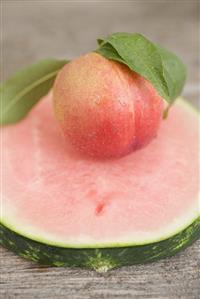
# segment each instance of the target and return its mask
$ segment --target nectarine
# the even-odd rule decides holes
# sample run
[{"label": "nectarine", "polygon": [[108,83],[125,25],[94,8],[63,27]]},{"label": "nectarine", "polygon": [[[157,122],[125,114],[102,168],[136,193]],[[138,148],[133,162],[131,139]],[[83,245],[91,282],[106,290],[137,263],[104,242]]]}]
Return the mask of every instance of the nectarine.
[{"label": "nectarine", "polygon": [[107,59],[96,53],[90,53],[76,59],[65,65],[58,75],[55,82],[53,90],[53,99],[56,116],[63,130],[66,140],[79,152],[89,157],[98,158],[114,158],[121,157],[129,153],[146,145],[156,136],[162,116],[163,110],[163,100],[158,94],[152,84],[123,64]]}]

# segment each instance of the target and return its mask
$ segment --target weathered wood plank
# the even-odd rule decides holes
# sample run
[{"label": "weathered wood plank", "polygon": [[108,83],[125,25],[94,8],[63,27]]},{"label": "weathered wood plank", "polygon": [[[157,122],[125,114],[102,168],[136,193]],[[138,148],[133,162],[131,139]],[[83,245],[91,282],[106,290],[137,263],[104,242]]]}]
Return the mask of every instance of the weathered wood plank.
[{"label": "weathered wood plank", "polygon": [[120,298],[139,298],[143,299],[148,298],[189,298],[198,299],[200,292],[200,286],[199,282],[200,278],[200,240],[187,249],[174,257],[156,263],[126,267],[113,270],[104,274],[100,274],[93,271],[80,269],[42,267],[36,264],[20,258],[5,249],[1,249],[1,289],[0,294],[5,298],[18,298],[20,299],[35,298],[56,299],[54,298],[84,299],[107,298],[111,299]]}]

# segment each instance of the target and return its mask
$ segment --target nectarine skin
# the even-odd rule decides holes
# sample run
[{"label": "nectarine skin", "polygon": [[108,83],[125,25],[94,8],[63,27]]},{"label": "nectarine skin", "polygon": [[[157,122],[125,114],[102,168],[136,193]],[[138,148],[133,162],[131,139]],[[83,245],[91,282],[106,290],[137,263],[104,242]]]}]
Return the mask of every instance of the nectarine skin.
[{"label": "nectarine skin", "polygon": [[58,75],[55,82],[53,90],[53,99],[55,114],[63,130],[66,140],[70,144],[80,153],[88,157],[104,159],[121,157],[148,144],[156,135],[162,118],[163,110],[163,100],[157,93],[152,84],[123,64],[107,59],[96,53],[90,53],[76,59],[65,65]]}]

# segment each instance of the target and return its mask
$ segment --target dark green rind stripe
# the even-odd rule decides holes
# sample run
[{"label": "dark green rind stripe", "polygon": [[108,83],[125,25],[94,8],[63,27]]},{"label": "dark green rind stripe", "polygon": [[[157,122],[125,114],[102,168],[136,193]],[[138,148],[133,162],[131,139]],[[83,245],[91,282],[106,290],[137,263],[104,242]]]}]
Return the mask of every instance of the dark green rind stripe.
[{"label": "dark green rind stripe", "polygon": [[57,266],[88,267],[100,272],[104,272],[110,269],[117,267],[128,265],[151,262],[155,261],[159,259],[171,256],[190,245],[200,237],[200,217],[184,230],[171,238],[158,242],[150,244],[130,247],[119,247],[95,249],[76,249],[64,248],[43,244],[39,242],[31,240],[16,233],[4,226],[0,224],[0,244],[5,247],[13,251],[23,257],[46,265]]}]

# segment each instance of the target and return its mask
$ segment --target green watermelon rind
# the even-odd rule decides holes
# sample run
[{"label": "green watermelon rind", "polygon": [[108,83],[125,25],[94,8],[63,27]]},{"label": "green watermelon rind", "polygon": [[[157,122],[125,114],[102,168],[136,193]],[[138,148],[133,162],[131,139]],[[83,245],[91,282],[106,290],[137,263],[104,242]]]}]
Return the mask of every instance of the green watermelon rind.
[{"label": "green watermelon rind", "polygon": [[200,216],[193,223],[181,232],[165,240],[150,244],[125,247],[99,248],[66,248],[48,245],[30,239],[18,234],[1,224],[0,227],[0,244],[5,247],[12,250],[20,256],[27,259],[51,266],[83,267],[93,269],[99,272],[105,272],[113,268],[130,265],[151,262],[171,256],[190,245],[200,237]]}]

